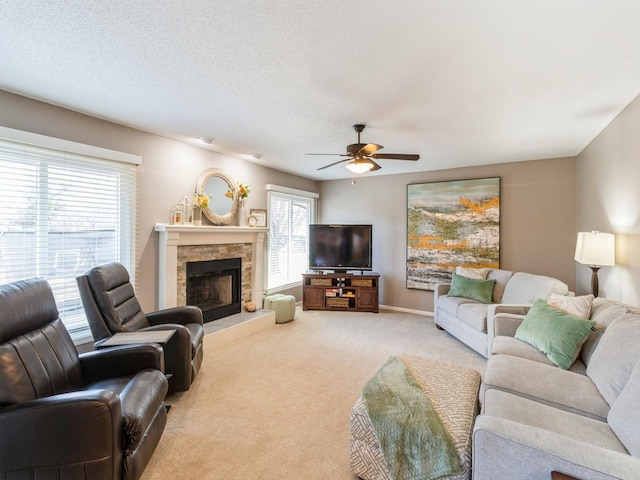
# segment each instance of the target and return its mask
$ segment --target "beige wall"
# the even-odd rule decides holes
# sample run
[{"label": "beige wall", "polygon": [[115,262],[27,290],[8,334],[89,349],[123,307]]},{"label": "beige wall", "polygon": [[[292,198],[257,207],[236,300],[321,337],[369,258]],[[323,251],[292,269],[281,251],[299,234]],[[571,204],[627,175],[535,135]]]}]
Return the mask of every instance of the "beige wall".
[{"label": "beige wall", "polygon": [[406,206],[407,184],[415,183],[500,176],[501,180],[501,268],[553,276],[567,283],[571,289],[575,288],[575,263],[573,259],[575,245],[576,191],[576,158],[554,159],[511,163],[401,175],[359,177],[353,186],[350,180],[325,181],[320,184],[320,218],[323,223],[372,223],[374,228],[374,240],[373,268],[381,274],[380,304],[431,312],[433,308],[433,296],[431,291],[411,290],[406,288]]},{"label": "beige wall", "polygon": [[[600,295],[636,306],[640,305],[640,139],[638,132],[640,123],[640,96],[626,107],[610,125],[601,132],[577,158],[577,231],[586,231],[597,230],[616,234],[616,267],[602,267],[599,273]],[[591,270],[586,266],[576,264],[577,292],[582,293],[590,293]]]},{"label": "beige wall", "polygon": [[432,292],[412,290],[405,288],[406,242],[406,185],[411,183],[497,176],[502,177],[501,264],[503,268],[550,275],[560,278],[574,288],[575,264],[573,260],[576,226],[576,161],[572,158],[533,161],[402,175],[360,177],[354,186],[350,180],[318,182],[274,170],[248,162],[18,96],[0,90],[0,125],[139,155],[144,159],[138,171],[138,211],[139,219],[138,242],[138,293],[145,311],[155,308],[157,300],[157,240],[152,226],[157,222],[167,222],[169,209],[184,195],[192,193],[199,173],[209,167],[221,168],[238,181],[253,185],[247,208],[266,208],[265,184],[270,183],[321,193],[320,208],[321,222],[365,222],[374,224],[374,268],[382,274],[380,302],[386,305],[421,311],[432,311]]},{"label": "beige wall", "polygon": [[6,92],[0,90],[0,125],[7,127],[125,152],[142,156],[142,164],[138,169],[138,232],[137,236],[138,268],[137,292],[144,310],[153,310],[157,304],[157,234],[152,230],[155,223],[168,222],[170,208],[184,196],[193,194],[199,173],[208,168],[220,168],[237,181],[250,184],[252,188],[246,208],[266,208],[266,183],[317,192],[317,182],[268,168],[243,160],[223,155],[204,149],[91,117]]}]

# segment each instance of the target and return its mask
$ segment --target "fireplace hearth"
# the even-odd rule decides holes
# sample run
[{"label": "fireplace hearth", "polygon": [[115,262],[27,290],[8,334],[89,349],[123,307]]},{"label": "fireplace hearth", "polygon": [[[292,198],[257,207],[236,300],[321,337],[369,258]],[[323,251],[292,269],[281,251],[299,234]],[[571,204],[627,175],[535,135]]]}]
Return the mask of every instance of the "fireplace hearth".
[{"label": "fireplace hearth", "polygon": [[242,262],[241,258],[230,258],[213,260],[186,262],[186,269],[187,278],[186,287],[186,293],[187,305],[194,305],[201,308],[205,322],[216,320],[233,314],[241,312],[241,276]]}]

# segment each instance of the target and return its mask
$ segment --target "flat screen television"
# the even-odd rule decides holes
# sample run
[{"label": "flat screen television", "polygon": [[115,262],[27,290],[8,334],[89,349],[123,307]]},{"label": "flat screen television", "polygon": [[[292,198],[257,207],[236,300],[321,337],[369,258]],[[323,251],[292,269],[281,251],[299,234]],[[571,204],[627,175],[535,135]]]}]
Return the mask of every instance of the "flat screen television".
[{"label": "flat screen television", "polygon": [[367,271],[372,270],[372,225],[348,225],[310,224],[309,229],[309,270],[332,270],[336,272],[359,271]]}]

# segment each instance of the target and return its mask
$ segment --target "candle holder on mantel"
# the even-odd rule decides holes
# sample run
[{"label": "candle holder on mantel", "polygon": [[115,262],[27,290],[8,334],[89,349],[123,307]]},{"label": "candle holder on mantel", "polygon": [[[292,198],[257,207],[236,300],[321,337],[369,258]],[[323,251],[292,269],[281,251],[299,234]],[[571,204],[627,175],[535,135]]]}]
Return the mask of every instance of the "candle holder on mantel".
[{"label": "candle holder on mantel", "polygon": [[183,222],[183,212],[182,205],[178,204],[177,203],[170,211],[170,224],[174,225],[175,224],[182,224]]}]

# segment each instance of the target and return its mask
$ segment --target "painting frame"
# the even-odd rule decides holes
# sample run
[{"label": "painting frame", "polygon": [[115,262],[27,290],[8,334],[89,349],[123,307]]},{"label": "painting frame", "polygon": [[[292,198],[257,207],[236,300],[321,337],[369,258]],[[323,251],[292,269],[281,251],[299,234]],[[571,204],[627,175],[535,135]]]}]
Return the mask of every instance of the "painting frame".
[{"label": "painting frame", "polygon": [[469,179],[416,183],[407,185],[406,285],[407,289],[434,290],[436,283],[451,281],[451,276],[457,266],[476,268],[500,268],[500,236],[501,176]]}]

